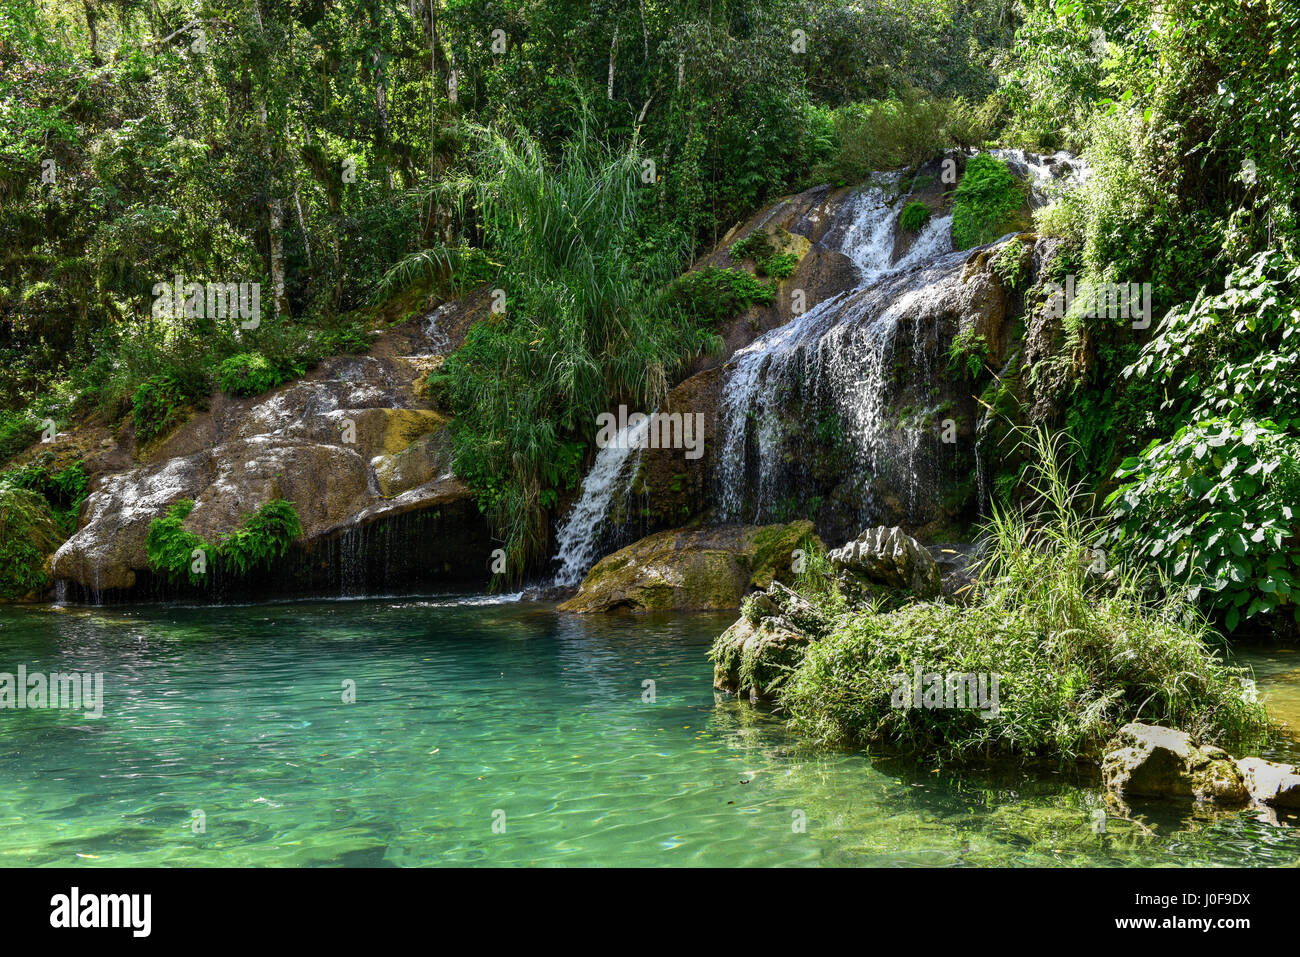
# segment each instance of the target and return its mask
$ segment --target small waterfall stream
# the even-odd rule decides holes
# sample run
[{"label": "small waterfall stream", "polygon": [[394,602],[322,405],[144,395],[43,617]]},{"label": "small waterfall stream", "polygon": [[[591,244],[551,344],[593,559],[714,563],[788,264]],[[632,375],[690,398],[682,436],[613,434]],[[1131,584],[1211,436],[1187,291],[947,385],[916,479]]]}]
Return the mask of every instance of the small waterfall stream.
[{"label": "small waterfall stream", "polygon": [[[896,195],[897,172],[860,191],[827,236],[827,244],[852,259],[860,274],[855,288],[818,303],[791,322],[765,334],[734,355],[722,391],[720,437],[722,449],[715,478],[719,515],[723,521],[764,521],[776,517],[805,484],[810,457],[800,449],[813,441],[823,446],[847,444],[845,463],[860,480],[853,494],[861,503],[858,519],[867,519],[872,511],[871,479],[889,467],[902,472],[910,509],[917,507],[917,483],[905,480],[923,443],[911,435],[900,449],[887,394],[896,355],[902,352],[901,335],[911,320],[926,314],[926,301],[942,295],[944,285],[968,254],[951,254],[950,215],[932,219],[906,252],[894,263],[895,223],[907,197]],[[925,357],[925,339],[934,332],[917,321],[911,327],[914,360]],[[916,367],[916,375],[927,378],[932,370]]]},{"label": "small waterfall stream", "polygon": [[571,586],[579,583],[597,558],[606,519],[615,496],[625,492],[630,475],[634,474],[642,452],[641,446],[650,424],[650,417],[625,427],[614,441],[599,451],[591,469],[583,481],[578,499],[557,534],[556,562],[559,566],[552,583],[557,586]]}]

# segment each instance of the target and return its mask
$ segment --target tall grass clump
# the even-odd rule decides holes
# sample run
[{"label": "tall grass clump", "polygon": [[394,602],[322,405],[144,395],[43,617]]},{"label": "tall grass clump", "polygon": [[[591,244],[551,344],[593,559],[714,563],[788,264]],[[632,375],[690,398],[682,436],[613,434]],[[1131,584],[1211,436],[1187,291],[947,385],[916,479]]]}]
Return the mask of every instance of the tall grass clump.
[{"label": "tall grass clump", "polygon": [[[1031,506],[1018,509],[995,509],[985,528],[986,558],[972,604],[918,603],[884,613],[869,608],[842,615],[828,637],[814,643],[782,694],[794,727],[824,742],[872,746],[955,760],[986,756],[1096,759],[1121,724],[1137,720],[1180,728],[1208,741],[1226,745],[1250,745],[1262,739],[1269,725],[1243,669],[1226,665],[1216,647],[1221,641],[1193,606],[1132,570],[1104,567],[1103,557],[1091,547],[1101,529],[1088,515],[1080,491],[1067,478],[1068,460],[1059,442],[1041,433],[1029,437]],[[975,709],[896,707],[890,702],[904,674],[909,688],[916,667],[924,673],[999,675],[998,711],[990,717]]]},{"label": "tall grass clump", "polygon": [[510,573],[516,577],[541,551],[546,539],[547,513],[561,491],[575,487],[596,418],[615,398],[649,412],[660,402],[679,363],[712,341],[706,330],[663,300],[658,291],[681,267],[679,252],[666,245],[647,255],[639,242],[642,162],[635,143],[625,150],[613,150],[593,137],[584,117],[553,160],[527,131],[473,127],[477,166],[475,203],[492,257],[505,265],[497,280],[506,293],[505,311],[471,328],[465,343],[429,381],[455,413],[452,426],[456,472],[468,481],[504,545]]}]

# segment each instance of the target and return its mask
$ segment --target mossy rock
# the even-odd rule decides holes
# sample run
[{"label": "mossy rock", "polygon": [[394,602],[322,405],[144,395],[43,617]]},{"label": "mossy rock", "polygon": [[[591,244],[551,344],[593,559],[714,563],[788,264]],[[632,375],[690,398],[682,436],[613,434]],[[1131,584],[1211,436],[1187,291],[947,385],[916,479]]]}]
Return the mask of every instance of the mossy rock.
[{"label": "mossy rock", "polygon": [[812,522],[800,521],[780,526],[729,526],[668,531],[651,535],[602,559],[588,574],[577,595],[560,605],[560,610],[574,612],[722,610],[739,608],[743,596],[750,590],[766,588],[773,580],[789,581],[794,578],[794,551],[813,537]]}]

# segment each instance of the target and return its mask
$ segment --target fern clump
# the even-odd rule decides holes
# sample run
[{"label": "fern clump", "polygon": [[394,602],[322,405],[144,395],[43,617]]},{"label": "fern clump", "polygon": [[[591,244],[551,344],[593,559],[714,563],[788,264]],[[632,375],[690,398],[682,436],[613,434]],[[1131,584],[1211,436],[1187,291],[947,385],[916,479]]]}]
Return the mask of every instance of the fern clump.
[{"label": "fern clump", "polygon": [[[146,541],[146,558],[150,569],[174,583],[185,581],[196,586],[205,582],[208,562],[215,561],[219,567],[242,577],[255,569],[267,567],[285,555],[294,541],[303,533],[300,522],[293,503],[277,498],[263,505],[215,548],[197,534],[185,529],[182,525],[194,508],[193,499],[182,499],[172,504],[164,515],[151,521]],[[204,553],[201,562],[197,553]]]},{"label": "fern clump", "polygon": [[929,223],[931,212],[926,203],[918,201],[908,203],[901,212],[899,218],[899,224],[902,229],[909,232],[917,232]]},{"label": "fern clump", "polygon": [[292,544],[302,533],[300,521],[292,503],[280,498],[266,503],[238,529],[225,539],[217,552],[223,564],[242,576],[257,567],[265,567],[285,555]]}]

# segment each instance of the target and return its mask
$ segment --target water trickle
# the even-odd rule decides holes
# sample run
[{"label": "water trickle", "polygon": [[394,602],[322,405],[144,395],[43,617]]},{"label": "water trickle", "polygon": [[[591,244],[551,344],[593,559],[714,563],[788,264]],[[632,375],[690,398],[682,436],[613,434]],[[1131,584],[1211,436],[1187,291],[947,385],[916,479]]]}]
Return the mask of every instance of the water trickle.
[{"label": "water trickle", "polygon": [[626,425],[614,441],[599,451],[591,469],[583,481],[578,499],[557,534],[557,547],[555,562],[559,565],[553,584],[557,586],[571,586],[579,583],[594,563],[605,527],[605,522],[616,495],[624,494],[640,460],[643,442],[651,419],[647,416],[642,422]]}]

